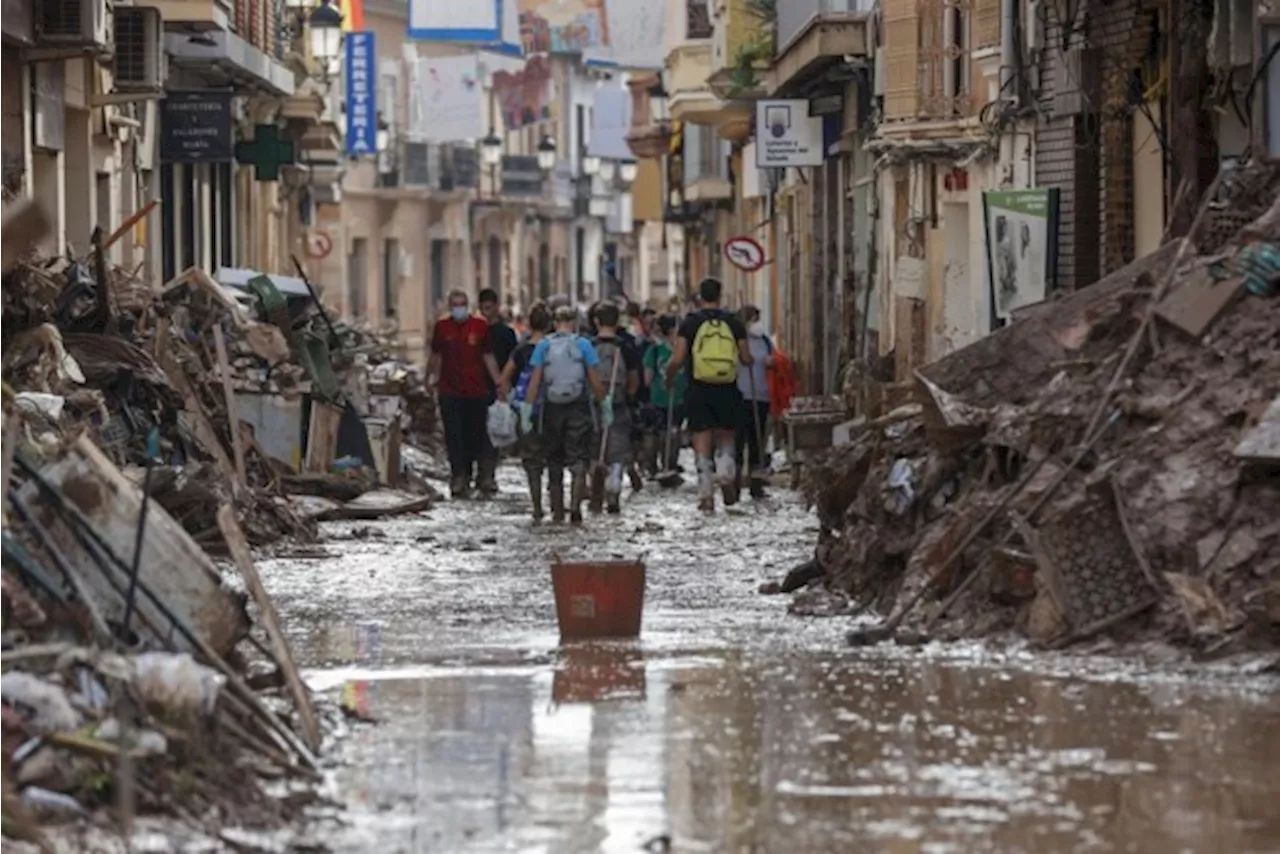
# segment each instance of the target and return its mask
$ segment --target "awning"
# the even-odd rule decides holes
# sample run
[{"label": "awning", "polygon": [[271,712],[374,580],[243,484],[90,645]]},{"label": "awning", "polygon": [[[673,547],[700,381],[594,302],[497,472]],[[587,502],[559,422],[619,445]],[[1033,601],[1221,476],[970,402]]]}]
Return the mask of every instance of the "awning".
[{"label": "awning", "polygon": [[247,291],[249,280],[260,275],[266,275],[279,292],[288,298],[294,298],[301,297],[310,298],[310,292],[305,282],[300,278],[292,276],[273,274],[263,274],[258,271],[241,268],[228,268],[224,267],[218,269],[214,277],[215,281],[226,288],[242,291]]},{"label": "awning", "polygon": [[233,33],[221,29],[198,34],[165,32],[165,51],[169,54],[171,64],[198,72],[212,71],[232,85],[267,94],[281,96],[291,95],[295,92],[294,74],[282,64]]}]

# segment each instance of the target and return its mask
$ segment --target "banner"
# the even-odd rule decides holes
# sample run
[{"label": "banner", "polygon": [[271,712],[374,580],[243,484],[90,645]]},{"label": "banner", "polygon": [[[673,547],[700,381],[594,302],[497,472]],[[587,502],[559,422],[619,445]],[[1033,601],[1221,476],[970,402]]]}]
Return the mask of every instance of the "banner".
[{"label": "banner", "polygon": [[376,97],[377,79],[375,71],[375,38],[373,32],[351,32],[344,37],[345,51],[343,73],[345,82],[346,118],[345,149],[349,156],[371,155],[377,152],[377,110]]},{"label": "banner", "polygon": [[585,50],[584,57],[588,64],[612,66],[627,70],[659,70],[663,68],[665,20],[663,4],[640,2],[633,0],[606,0],[605,7],[609,33],[609,45]]},{"label": "banner", "polygon": [[460,44],[484,45],[499,43],[502,39],[502,7],[504,0],[409,0],[407,34],[410,39]]},{"label": "banner", "polygon": [[486,135],[485,94],[479,80],[476,54],[449,57],[419,58],[410,63],[409,136],[416,141],[443,142],[477,141]]},{"label": "banner", "polygon": [[1057,262],[1057,234],[1059,193],[1055,187],[1009,191],[987,191],[983,193],[986,244],[993,317],[1000,320],[1008,320],[1017,309],[1043,301],[1054,284]]},{"label": "banner", "polygon": [[584,54],[596,49],[607,48],[611,45],[608,15],[604,0],[518,0],[521,38],[526,54]]},{"label": "banner", "polygon": [[544,57],[531,57],[519,71],[495,70],[492,74],[493,91],[503,118],[503,125],[508,130],[517,130],[532,124],[551,119],[551,107],[555,102],[555,85],[549,60]]}]

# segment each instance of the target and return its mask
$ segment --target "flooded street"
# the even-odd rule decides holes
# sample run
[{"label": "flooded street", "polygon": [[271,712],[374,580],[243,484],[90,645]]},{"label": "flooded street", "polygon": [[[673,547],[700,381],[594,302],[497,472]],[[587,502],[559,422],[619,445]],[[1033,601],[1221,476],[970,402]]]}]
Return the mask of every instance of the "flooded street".
[{"label": "flooded street", "polygon": [[[373,525],[338,523],[326,526],[328,556],[264,560],[260,566],[311,684],[380,721],[355,727],[337,747],[336,791],[347,806],[346,827],[327,841],[342,852],[961,852],[994,851],[1260,852],[1280,850],[1280,695],[1274,682],[1126,674],[1113,663],[954,647],[846,649],[841,640],[850,622],[788,617],[788,597],[761,597],[756,589],[808,556],[817,530],[812,516],[785,492],[707,520],[695,514],[689,485],[676,496],[650,489],[628,498],[622,516],[589,518],[585,530],[530,527],[516,469],[507,469],[496,503],[444,503],[427,515]],[[548,567],[553,557],[644,557],[649,569],[644,631],[638,642],[559,647]]]}]

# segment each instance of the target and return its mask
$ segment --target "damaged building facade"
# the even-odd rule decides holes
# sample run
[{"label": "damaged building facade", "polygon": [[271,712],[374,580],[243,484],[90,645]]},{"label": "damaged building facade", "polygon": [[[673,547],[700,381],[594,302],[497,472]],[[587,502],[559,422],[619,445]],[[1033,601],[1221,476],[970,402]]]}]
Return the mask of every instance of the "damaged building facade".
[{"label": "damaged building facade", "polygon": [[[1280,152],[1280,66],[1273,62],[1279,20],[1268,4],[1127,2],[1102,6],[1031,0],[883,0],[779,0],[775,3],[668,0],[664,72],[635,93],[632,136],[639,156],[662,157],[667,219],[682,231],[684,280],[693,286],[702,275],[720,275],[734,304],[757,303],[796,363],[803,391],[827,396],[874,378],[878,396],[910,382],[915,369],[987,336],[1010,322],[1021,308],[1093,283],[1187,230],[1195,202],[1219,172],[1246,156]],[[759,158],[761,118],[771,104],[805,110],[819,157],[801,166],[769,167]],[[749,273],[726,261],[725,243],[745,235],[766,246],[766,265]]]},{"label": "damaged building facade", "polygon": [[307,212],[299,202],[299,183],[326,180],[310,174],[299,148],[319,149],[325,162],[336,163],[336,136],[313,77],[321,76],[309,54],[308,11],[257,0],[161,0],[145,4],[108,3],[103,0],[16,1],[6,6],[4,17],[4,160],[6,196],[35,198],[54,223],[41,248],[46,253],[85,252],[95,226],[108,235],[120,230],[109,251],[110,259],[153,281],[165,280],[193,264],[212,272],[222,267],[284,271],[298,246]]}]

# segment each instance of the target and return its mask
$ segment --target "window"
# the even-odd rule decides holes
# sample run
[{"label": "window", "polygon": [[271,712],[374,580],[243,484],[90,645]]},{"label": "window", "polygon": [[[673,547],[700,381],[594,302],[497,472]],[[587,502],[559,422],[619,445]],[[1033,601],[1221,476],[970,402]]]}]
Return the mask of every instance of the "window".
[{"label": "window", "polygon": [[386,239],[383,243],[382,276],[382,310],[384,318],[393,318],[397,316],[401,260],[400,242],[396,239]]},{"label": "window", "polygon": [[368,261],[367,242],[366,238],[353,238],[348,258],[348,297],[347,304],[349,316],[354,319],[363,319],[366,313],[367,273],[367,265]]},{"label": "window", "polygon": [[691,40],[712,38],[713,33],[713,27],[708,0],[686,0],[686,37]]}]

